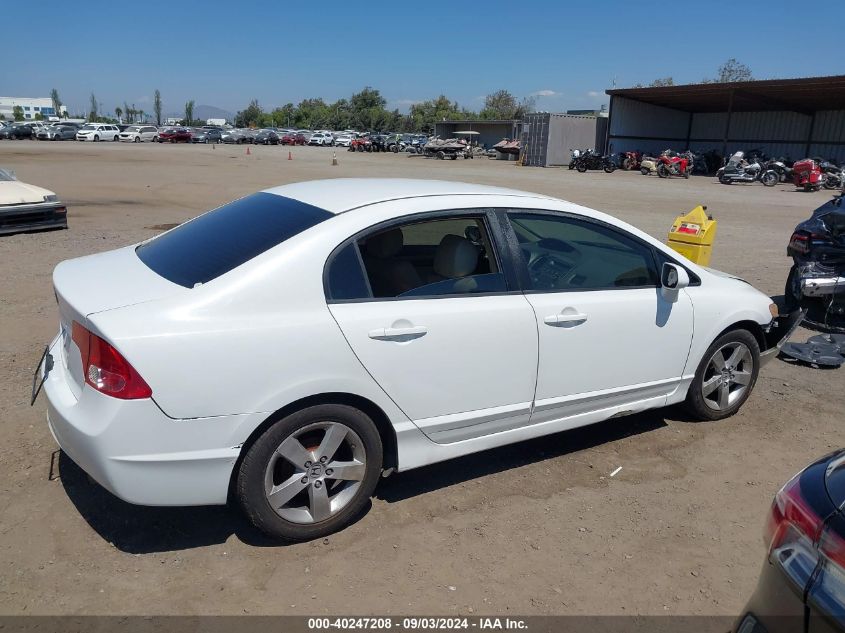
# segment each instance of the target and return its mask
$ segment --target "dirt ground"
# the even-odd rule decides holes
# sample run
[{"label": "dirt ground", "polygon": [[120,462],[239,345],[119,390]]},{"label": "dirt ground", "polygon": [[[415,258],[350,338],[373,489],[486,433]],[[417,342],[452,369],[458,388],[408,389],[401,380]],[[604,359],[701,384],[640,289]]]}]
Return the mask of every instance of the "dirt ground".
[{"label": "dirt ground", "polygon": [[572,172],[559,169],[520,168],[498,160],[438,161],[403,155],[338,153],[339,166],[331,166],[332,149],[296,148],[259,147],[245,155],[245,147],[50,143],[0,141],[0,167],[14,168],[20,179],[52,189],[68,202],[70,230],[0,237],[0,614],[20,614],[737,614],[752,592],[765,553],[761,536],[767,509],[777,488],[808,461],[842,445],[845,370],[823,371],[774,361],[763,370],[752,398],[735,418],[715,423],[691,423],[677,409],[648,412],[397,475],[381,481],[370,509],[356,524],[328,539],[284,547],[265,540],[234,511],[225,508],[157,509],[133,507],[110,496],[64,457],[50,468],[55,445],[46,426],[44,399],[29,408],[30,377],[42,348],[58,330],[50,271],[62,260],[133,243],[214,206],[270,185],[324,177],[385,176],[451,179],[513,187],[550,194],[614,214],[663,239],[674,216],[704,202],[720,223],[712,266],[740,275],[768,294],[780,294],[789,265],[784,249],[793,227],[828,195],[794,193],[791,186],[722,186],[710,178],[660,180],[631,173]]}]

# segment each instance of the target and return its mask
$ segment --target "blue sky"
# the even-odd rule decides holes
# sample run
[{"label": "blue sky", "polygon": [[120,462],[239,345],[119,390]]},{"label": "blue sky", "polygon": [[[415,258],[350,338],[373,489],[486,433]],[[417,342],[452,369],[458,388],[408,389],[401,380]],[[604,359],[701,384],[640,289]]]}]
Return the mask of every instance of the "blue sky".
[{"label": "blue sky", "polygon": [[[73,9],[66,1],[45,0],[30,12],[32,29],[3,29],[4,52],[0,73],[0,93],[4,96],[46,96],[54,86],[72,111],[85,111],[92,90],[108,112],[124,101],[151,112],[153,90],[161,89],[165,112],[182,112],[186,100],[236,111],[256,97],[264,109],[318,95],[331,102],[369,85],[379,89],[392,106],[406,112],[411,103],[444,94],[473,110],[481,109],[484,95],[503,87],[520,97],[536,95],[538,109],[552,111],[597,107],[608,100],[603,91],[615,81],[620,88],[672,75],[677,83],[695,82],[716,74],[717,66],[732,56],[751,67],[756,79],[845,73],[845,62],[837,61],[842,23],[831,12],[794,18],[795,2],[770,1],[763,6],[752,2],[705,2],[663,5],[611,0],[587,3],[510,1],[454,2],[393,0],[300,2],[161,2],[155,0],[125,5],[93,0]],[[58,16],[56,27],[50,26],[50,14]]]}]

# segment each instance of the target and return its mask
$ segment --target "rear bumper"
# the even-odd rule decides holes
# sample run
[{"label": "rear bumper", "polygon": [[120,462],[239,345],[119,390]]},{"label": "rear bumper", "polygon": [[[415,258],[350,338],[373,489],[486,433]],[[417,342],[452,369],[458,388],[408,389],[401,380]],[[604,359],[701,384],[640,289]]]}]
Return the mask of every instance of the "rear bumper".
[{"label": "rear bumper", "polygon": [[766,560],[763,565],[755,591],[734,627],[734,633],[805,633],[805,625],[804,621],[805,607],[801,588],[795,587],[779,568]]},{"label": "rear bumper", "polygon": [[789,314],[775,317],[764,331],[767,345],[766,350],[762,352],[760,356],[761,366],[767,363],[772,359],[777,356],[783,346],[801,323],[805,313],[803,310],[795,310]]},{"label": "rear bumper", "polygon": [[123,500],[135,504],[160,506],[225,504],[227,499],[231,473],[240,451],[241,441],[234,439],[248,427],[248,416],[223,416],[210,418],[174,419],[167,417],[152,399],[125,401],[106,396],[86,386],[77,400],[70,388],[62,354],[61,338],[57,338],[50,346],[55,366],[44,383],[49,427],[57,443],[72,460],[102,486]]},{"label": "rear bumper", "polygon": [[845,293],[845,277],[833,275],[829,277],[808,277],[800,279],[802,295],[810,297],[827,296],[834,294],[834,292],[840,292]]},{"label": "rear bumper", "polygon": [[0,206],[0,235],[33,230],[60,228],[67,228],[67,218],[66,205],[60,202],[44,202],[42,203]]}]

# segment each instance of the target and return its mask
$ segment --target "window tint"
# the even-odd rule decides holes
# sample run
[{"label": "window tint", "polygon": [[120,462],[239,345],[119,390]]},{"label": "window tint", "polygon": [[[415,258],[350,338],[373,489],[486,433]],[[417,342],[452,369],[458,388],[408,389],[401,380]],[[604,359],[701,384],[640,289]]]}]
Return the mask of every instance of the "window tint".
[{"label": "window tint", "polygon": [[463,217],[419,221],[376,231],[356,240],[337,252],[330,262],[327,274],[327,292],[329,300],[348,300],[374,298],[412,298],[502,292],[507,291],[507,284],[496,259],[485,221],[480,217]]},{"label": "window tint", "polygon": [[331,212],[288,198],[268,193],[257,193],[220,207],[155,238],[139,246],[136,251],[140,259],[155,272],[173,282],[189,288],[199,283],[205,283],[235,268],[293,236],[331,217]]},{"label": "window tint", "polygon": [[652,249],[633,238],[601,224],[564,217],[534,214],[515,214],[509,215],[512,226],[517,236],[524,261],[527,266],[532,289],[545,291],[560,290],[614,289],[657,285],[658,278]]},{"label": "window tint", "polygon": [[366,298],[372,297],[370,290],[362,265],[357,245],[352,241],[335,254],[331,262],[327,277],[328,285],[328,299],[333,300],[346,300]]}]

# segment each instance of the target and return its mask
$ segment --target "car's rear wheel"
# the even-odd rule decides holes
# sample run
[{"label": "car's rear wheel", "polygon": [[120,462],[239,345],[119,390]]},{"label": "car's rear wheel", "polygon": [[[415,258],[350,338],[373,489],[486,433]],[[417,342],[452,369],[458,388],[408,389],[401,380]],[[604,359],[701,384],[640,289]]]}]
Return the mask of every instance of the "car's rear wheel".
[{"label": "car's rear wheel", "polygon": [[372,495],[380,475],[382,463],[382,443],[376,427],[370,418],[358,409],[344,405],[317,405],[295,413],[275,423],[250,448],[242,461],[237,478],[237,496],[246,514],[257,527],[268,535],[290,541],[301,541],[322,537],[343,528],[359,514]]},{"label": "car's rear wheel", "polygon": [[719,420],[735,414],[750,395],[755,385],[759,370],[760,352],[757,340],[748,330],[738,329],[727,332],[714,341],[703,356],[687,394],[686,405],[691,414],[702,420]]}]

